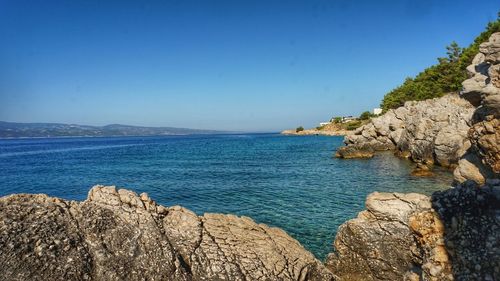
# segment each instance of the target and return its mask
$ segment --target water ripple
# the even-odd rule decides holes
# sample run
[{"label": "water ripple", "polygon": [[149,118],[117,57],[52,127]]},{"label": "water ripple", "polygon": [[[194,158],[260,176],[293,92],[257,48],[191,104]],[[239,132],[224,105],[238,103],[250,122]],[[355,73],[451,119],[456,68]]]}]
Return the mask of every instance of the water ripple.
[{"label": "water ripple", "polygon": [[332,158],[333,150],[342,144],[342,137],[289,137],[271,134],[243,135],[213,136],[96,138],[0,140],[0,195],[23,192],[32,193],[43,193],[68,199],[85,200],[89,188],[96,184],[109,184],[126,187],[137,192],[147,192],[159,203],[167,206],[181,205],[201,214],[208,212],[230,213],[248,216],[259,222],[282,228],[320,258],[324,258],[332,249],[333,238],[339,225],[363,209],[366,195],[374,191],[429,193],[447,186],[451,179],[447,171],[438,172],[438,178],[417,178],[409,176],[411,164],[387,154],[381,154],[369,160],[343,160]]}]

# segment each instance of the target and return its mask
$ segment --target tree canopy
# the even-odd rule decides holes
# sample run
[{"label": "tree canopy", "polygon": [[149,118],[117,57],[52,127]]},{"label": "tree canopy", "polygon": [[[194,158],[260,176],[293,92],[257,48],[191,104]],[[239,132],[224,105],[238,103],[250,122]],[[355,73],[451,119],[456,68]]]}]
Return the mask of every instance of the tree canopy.
[{"label": "tree canopy", "polygon": [[417,100],[422,100],[439,97],[452,92],[457,92],[462,88],[461,84],[467,77],[466,67],[471,64],[472,60],[479,49],[479,45],[487,40],[492,33],[500,31],[500,12],[499,17],[496,21],[488,23],[486,30],[479,35],[470,46],[461,49],[455,41],[446,47],[447,51],[447,57],[442,58],[438,58],[438,63],[425,69],[414,78],[406,78],[402,85],[394,89],[385,95],[381,103],[381,107],[384,111],[402,106],[406,101]]}]

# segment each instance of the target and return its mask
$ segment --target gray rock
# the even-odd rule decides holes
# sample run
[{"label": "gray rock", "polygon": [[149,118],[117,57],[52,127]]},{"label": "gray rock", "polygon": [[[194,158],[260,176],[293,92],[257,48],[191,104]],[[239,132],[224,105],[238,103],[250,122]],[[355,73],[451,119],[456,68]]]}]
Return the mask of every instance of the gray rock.
[{"label": "gray rock", "polygon": [[88,199],[82,202],[67,201],[42,195],[19,194],[0,198],[0,279],[5,280],[335,280],[335,276],[328,270],[295,240],[279,229],[256,223],[249,218],[218,214],[207,214],[200,216],[179,206],[167,208],[158,205],[145,194],[138,195],[130,191],[113,187],[94,186],[89,193]]},{"label": "gray rock", "polygon": [[372,158],[374,155],[374,150],[371,146],[365,145],[363,146],[359,145],[352,145],[350,146],[346,146],[338,148],[335,154],[335,157],[340,158],[348,159],[357,158]]},{"label": "gray rock", "polygon": [[415,280],[432,275],[440,276],[441,280],[452,280],[446,277],[451,271],[447,253],[441,243],[443,235],[443,228],[431,207],[430,197],[421,194],[381,193],[376,192],[369,195],[366,201],[366,210],[359,213],[358,217],[343,224],[339,229],[334,243],[336,251],[328,256],[326,266],[343,280]]},{"label": "gray rock", "polygon": [[[367,124],[358,129],[351,135],[345,137],[344,142],[351,149],[342,149],[352,155],[356,155],[354,150],[359,149],[367,150],[369,146],[375,151],[396,150],[399,155],[404,155],[416,162],[431,164],[435,163],[447,167],[456,165],[461,156],[465,153],[469,144],[467,137],[467,133],[474,108],[469,102],[454,94],[450,94],[443,97],[417,102],[407,102],[404,106],[394,110],[390,110],[382,116],[374,118]],[[362,152],[361,156],[366,155]]]},{"label": "gray rock", "polygon": [[480,52],[474,59],[471,65],[467,68],[470,72],[471,78],[463,82],[463,87],[462,96],[478,106],[475,112],[472,121],[472,125],[468,133],[468,138],[470,142],[470,147],[459,162],[458,166],[454,172],[456,182],[463,182],[467,180],[473,180],[480,184],[484,184],[487,178],[500,178],[500,59],[500,33],[495,33],[490,36],[488,41],[480,45]]},{"label": "gray rock", "polygon": [[433,207],[439,215],[444,227],[444,241],[452,263],[453,275],[456,280],[500,280],[500,223],[498,215],[500,211],[500,197],[496,194],[500,188],[500,183],[496,180],[488,180],[484,186],[479,186],[473,181],[467,181],[454,188],[434,193],[432,197]]}]

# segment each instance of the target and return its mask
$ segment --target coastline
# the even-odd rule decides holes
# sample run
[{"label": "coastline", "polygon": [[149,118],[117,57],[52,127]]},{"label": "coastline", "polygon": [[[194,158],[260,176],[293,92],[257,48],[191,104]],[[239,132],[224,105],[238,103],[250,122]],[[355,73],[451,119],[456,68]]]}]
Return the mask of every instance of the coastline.
[{"label": "coastline", "polygon": [[296,130],[285,130],[280,133],[284,135],[297,136],[309,136],[313,135],[330,136],[345,136],[350,135],[354,132],[353,131],[343,130],[338,130],[334,131],[328,130],[307,129],[302,131],[297,132]]},{"label": "coastline", "polygon": [[[161,206],[144,193],[140,194],[113,186],[94,185],[85,201],[70,201],[41,194],[12,194],[0,198],[0,260],[0,276],[6,280],[25,280],[31,278],[38,280],[204,280],[407,280],[500,280],[500,226],[498,216],[500,210],[500,33],[494,33],[487,42],[480,45],[480,51],[467,69],[471,78],[464,81],[460,95],[450,95],[421,102],[410,102],[371,121],[346,138],[342,159],[361,152],[360,157],[371,157],[377,151],[395,150],[420,165],[423,171],[435,164],[455,168],[453,187],[427,195],[416,193],[374,192],[367,196],[364,210],[340,226],[334,241],[335,248],[323,263],[282,229],[259,224],[249,217],[212,213],[200,215],[180,206]],[[340,136],[343,131],[305,130],[298,131],[287,130],[281,134]],[[387,174],[365,168],[364,170],[377,175],[376,181],[383,181]],[[359,187],[359,173],[347,178]],[[287,207],[301,211],[298,218],[305,214],[295,202]],[[216,193],[217,203],[226,202]],[[302,196],[314,201],[310,192]],[[246,190],[238,190],[239,195],[247,196]],[[262,158],[255,157],[260,168]],[[333,199],[341,194],[329,193]],[[248,176],[248,169],[240,173]],[[309,183],[301,182],[301,188]]]}]

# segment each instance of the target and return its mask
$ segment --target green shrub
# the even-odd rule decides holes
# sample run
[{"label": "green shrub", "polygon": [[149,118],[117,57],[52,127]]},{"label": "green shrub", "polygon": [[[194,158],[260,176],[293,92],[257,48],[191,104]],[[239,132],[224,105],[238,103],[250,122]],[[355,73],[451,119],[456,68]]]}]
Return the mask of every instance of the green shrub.
[{"label": "green shrub", "polygon": [[363,125],[363,122],[359,120],[355,120],[351,121],[345,124],[346,131],[347,130],[354,130],[358,128]]},{"label": "green shrub", "polygon": [[362,113],[361,113],[359,117],[360,120],[367,120],[371,118],[372,116],[373,118],[373,114],[371,112],[367,111],[366,111]]},{"label": "green shrub", "polygon": [[301,126],[300,126],[296,128],[296,132],[299,132],[304,131],[304,128]]},{"label": "green shrub", "polygon": [[334,121],[332,122],[338,124],[342,122],[342,117],[334,117],[332,121]]}]

